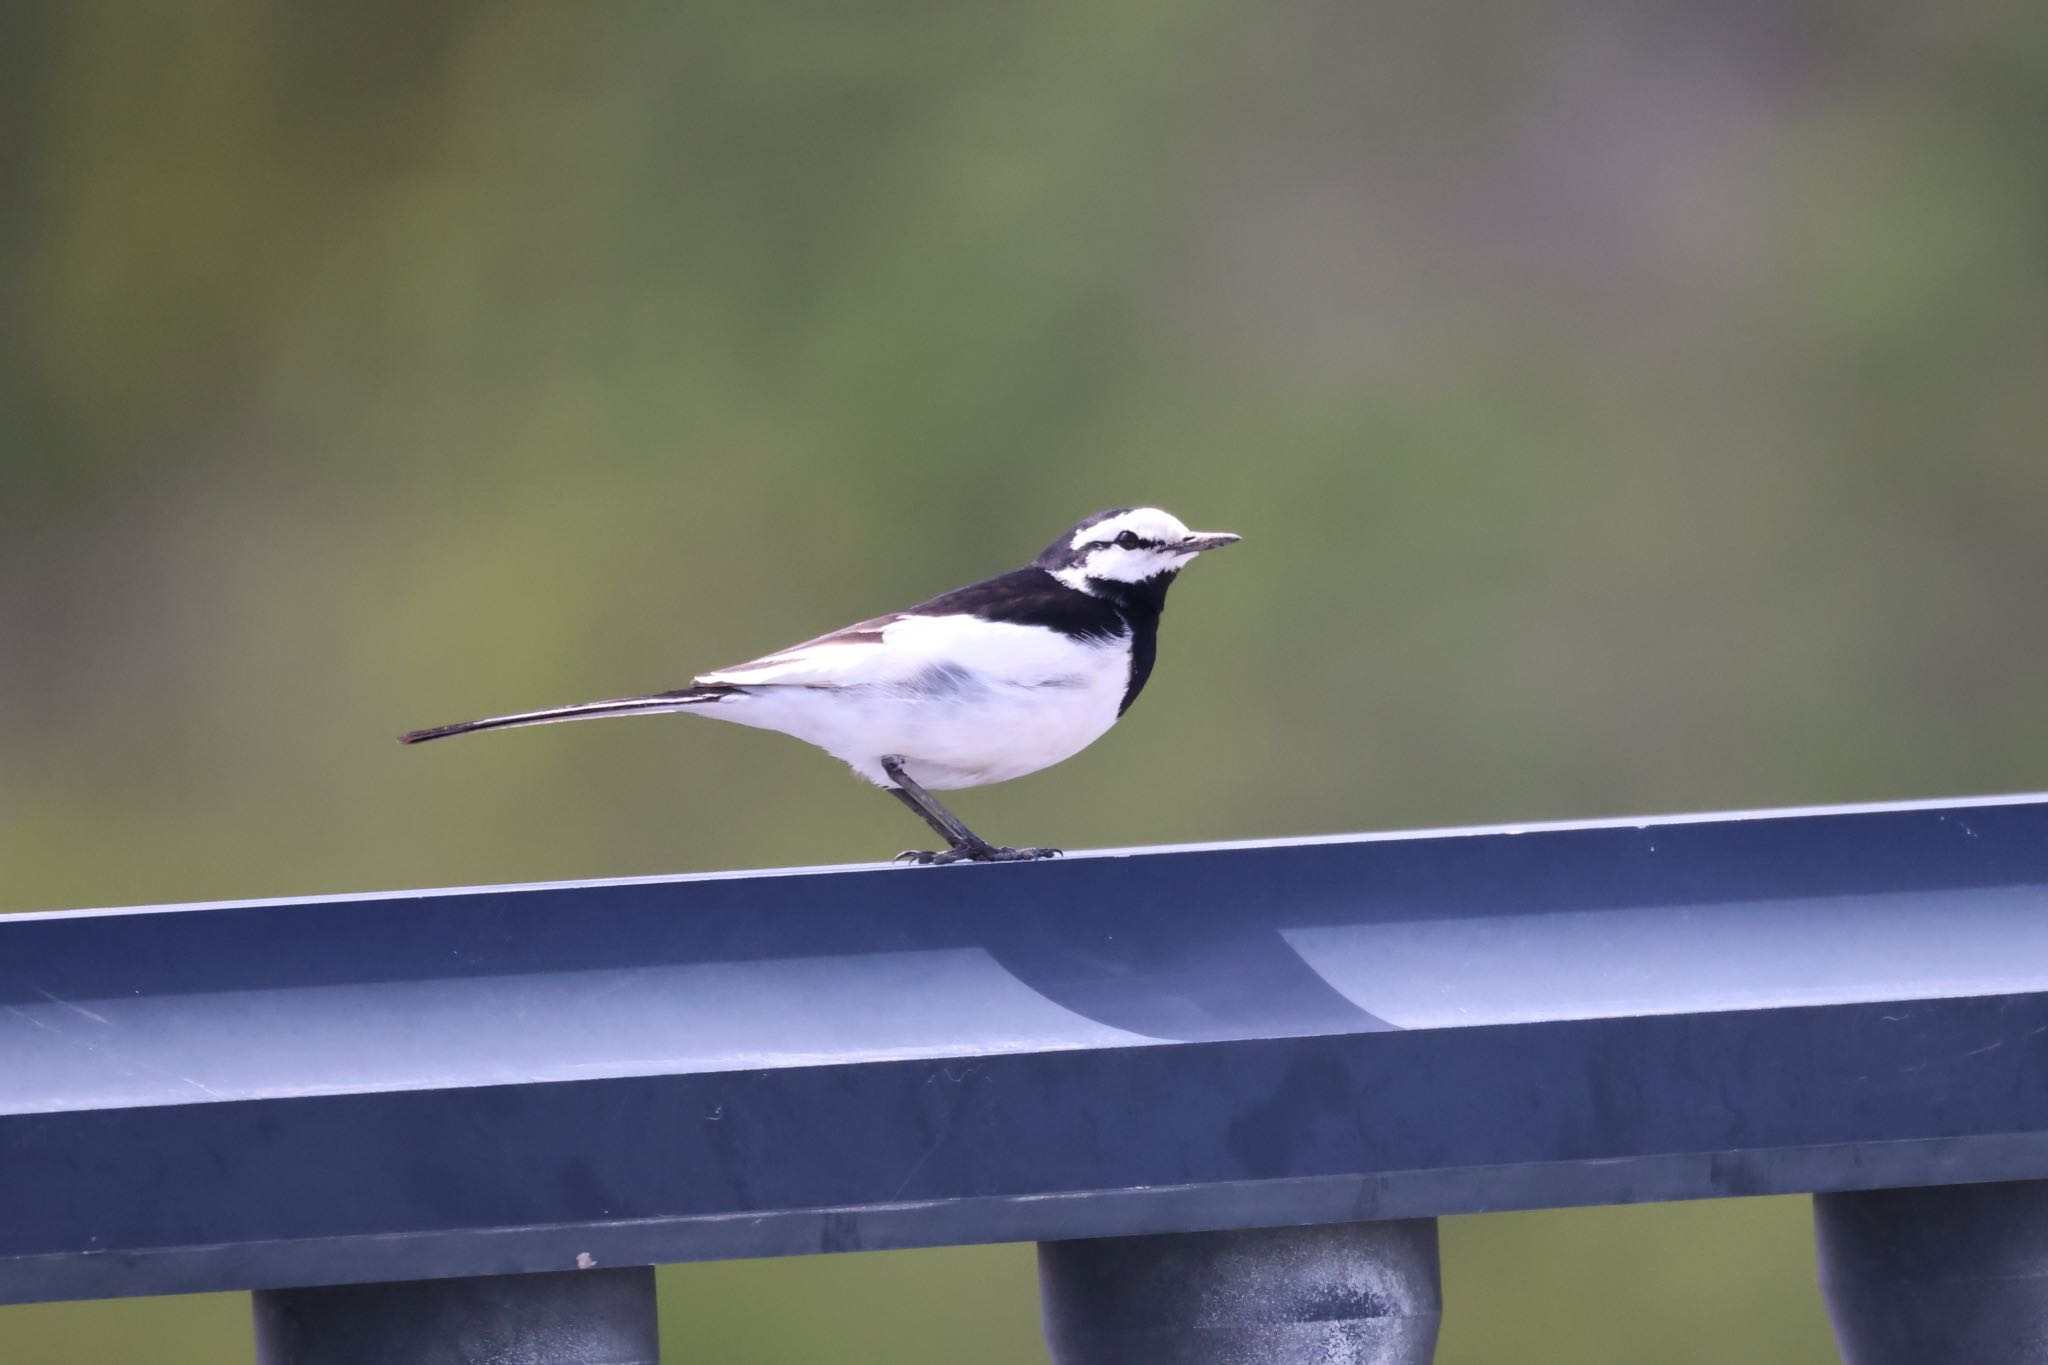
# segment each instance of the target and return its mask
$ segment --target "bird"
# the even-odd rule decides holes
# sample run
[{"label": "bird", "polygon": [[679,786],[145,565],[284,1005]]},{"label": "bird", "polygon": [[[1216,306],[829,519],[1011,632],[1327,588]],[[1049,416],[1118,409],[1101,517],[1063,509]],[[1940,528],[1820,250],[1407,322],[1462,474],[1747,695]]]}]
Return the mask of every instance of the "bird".
[{"label": "bird", "polygon": [[907,850],[897,860],[923,865],[1027,861],[1059,856],[1058,848],[997,846],[973,832],[931,794],[1009,781],[1064,761],[1103,736],[1133,704],[1153,672],[1159,623],[1168,588],[1198,555],[1239,541],[1233,532],[1197,532],[1156,506],[1106,510],[1077,523],[1025,566],[734,666],[702,674],[680,689],[503,715],[412,731],[398,738],[407,745],[468,733],[603,717],[686,712],[791,735],[829,753],[906,806],[948,845],[942,850]]}]

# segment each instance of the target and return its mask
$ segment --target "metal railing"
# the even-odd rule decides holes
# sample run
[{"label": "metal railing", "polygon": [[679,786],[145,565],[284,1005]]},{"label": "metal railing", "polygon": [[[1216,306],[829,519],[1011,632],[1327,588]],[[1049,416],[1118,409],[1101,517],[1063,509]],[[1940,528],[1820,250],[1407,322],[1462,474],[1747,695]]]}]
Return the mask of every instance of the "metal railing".
[{"label": "metal railing", "polygon": [[1428,1361],[1439,1321],[1434,1219],[1438,1213],[1814,1191],[1829,1310],[1852,1363],[2048,1360],[2048,1168],[2048,798],[2017,799],[1082,854],[1052,863],[922,869],[861,867],[0,917],[0,1302],[253,1289],[264,1365],[351,1361],[641,1362],[654,1360],[653,1263],[1022,1239],[1040,1241],[1047,1338],[1059,1363]]}]

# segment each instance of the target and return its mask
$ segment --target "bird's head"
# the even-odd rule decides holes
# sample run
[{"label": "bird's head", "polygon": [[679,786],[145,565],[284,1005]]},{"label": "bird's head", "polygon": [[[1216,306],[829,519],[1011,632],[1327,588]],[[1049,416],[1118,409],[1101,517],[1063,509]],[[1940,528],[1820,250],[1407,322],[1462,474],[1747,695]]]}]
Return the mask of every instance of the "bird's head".
[{"label": "bird's head", "polygon": [[1034,563],[1071,587],[1107,597],[1150,586],[1162,592],[1176,574],[1200,553],[1236,542],[1240,537],[1228,532],[1195,532],[1165,510],[1147,507],[1106,511],[1084,520],[1046,549]]}]

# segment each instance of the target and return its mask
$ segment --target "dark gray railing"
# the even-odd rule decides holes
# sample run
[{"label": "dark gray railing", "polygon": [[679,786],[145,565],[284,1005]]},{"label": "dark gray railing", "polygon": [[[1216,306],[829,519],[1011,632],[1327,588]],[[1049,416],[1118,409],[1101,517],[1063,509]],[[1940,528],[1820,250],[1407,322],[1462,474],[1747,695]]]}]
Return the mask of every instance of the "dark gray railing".
[{"label": "dark gray railing", "polygon": [[2048,1361],[2048,1184],[2048,1161],[2048,799],[2027,799],[1090,854],[1038,865],[837,869],[0,917],[0,1300],[254,1289],[265,1365],[368,1361],[637,1362],[655,1358],[652,1263],[967,1242],[1039,1240],[1048,1338],[1058,1362],[1428,1361],[1439,1312],[1433,1216],[1448,1212],[1816,1191],[1824,1286],[1846,1356],[1859,1364]]}]

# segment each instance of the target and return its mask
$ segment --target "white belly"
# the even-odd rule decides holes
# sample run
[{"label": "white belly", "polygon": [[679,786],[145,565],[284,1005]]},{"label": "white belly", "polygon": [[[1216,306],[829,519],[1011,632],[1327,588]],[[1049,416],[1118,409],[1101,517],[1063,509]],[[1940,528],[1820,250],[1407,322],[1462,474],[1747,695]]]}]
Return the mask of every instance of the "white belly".
[{"label": "white belly", "polygon": [[1071,757],[1106,732],[1115,722],[1128,679],[1128,650],[1109,645],[1073,649],[1060,670],[1022,679],[1001,679],[962,667],[936,667],[904,681],[835,687],[755,686],[695,712],[745,725],[785,732],[829,752],[878,785],[890,785],[879,763],[885,755],[901,756],[908,776],[930,789],[945,790],[991,784],[1020,777]]}]

